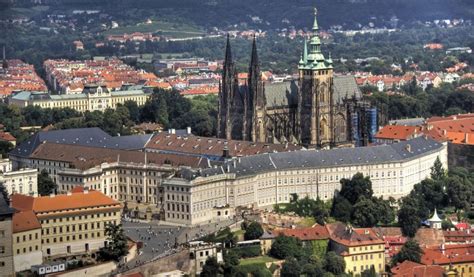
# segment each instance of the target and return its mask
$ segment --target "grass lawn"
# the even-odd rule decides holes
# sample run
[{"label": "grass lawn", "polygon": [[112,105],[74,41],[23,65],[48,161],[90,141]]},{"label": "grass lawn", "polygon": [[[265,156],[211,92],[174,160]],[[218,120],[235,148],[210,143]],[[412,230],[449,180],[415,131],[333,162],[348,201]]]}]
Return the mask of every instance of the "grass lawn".
[{"label": "grass lawn", "polygon": [[309,227],[313,226],[316,222],[314,218],[312,217],[305,217],[301,222],[300,224],[305,227]]},{"label": "grass lawn", "polygon": [[265,263],[270,262],[276,261],[278,260],[268,256],[260,256],[258,257],[248,258],[244,259],[240,259],[240,265],[244,265]]}]

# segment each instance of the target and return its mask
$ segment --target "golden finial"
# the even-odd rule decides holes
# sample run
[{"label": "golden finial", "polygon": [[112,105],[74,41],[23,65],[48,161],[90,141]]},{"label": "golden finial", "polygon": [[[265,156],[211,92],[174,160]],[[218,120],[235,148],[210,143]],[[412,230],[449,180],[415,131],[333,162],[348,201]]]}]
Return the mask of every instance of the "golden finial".
[{"label": "golden finial", "polygon": [[316,16],[318,11],[316,7],[314,9],[314,15]]}]

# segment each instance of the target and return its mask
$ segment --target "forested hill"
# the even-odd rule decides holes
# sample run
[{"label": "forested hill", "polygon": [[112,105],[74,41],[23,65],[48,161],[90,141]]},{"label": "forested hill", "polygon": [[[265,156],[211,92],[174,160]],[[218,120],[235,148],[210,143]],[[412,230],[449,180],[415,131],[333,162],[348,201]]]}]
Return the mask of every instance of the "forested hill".
[{"label": "forested hill", "polygon": [[[99,8],[114,13],[131,9],[137,9],[138,15],[149,16],[159,15],[169,17],[178,17],[204,27],[224,27],[245,22],[254,27],[269,28],[278,28],[288,26],[287,22],[282,24],[282,19],[288,19],[290,24],[299,28],[310,26],[313,6],[318,6],[320,17],[320,23],[323,27],[333,25],[344,25],[348,28],[360,24],[365,25],[369,22],[379,23],[388,21],[393,15],[400,19],[400,24],[410,24],[416,21],[422,21],[440,19],[462,18],[466,20],[474,18],[474,0],[468,0],[237,0],[179,0],[175,1],[165,0],[44,0],[44,3],[60,8],[86,8],[90,9]],[[16,0],[14,5],[19,6],[31,5],[31,0]],[[263,22],[253,22],[249,16],[258,16]],[[4,2],[9,2],[9,0],[0,0]]]}]

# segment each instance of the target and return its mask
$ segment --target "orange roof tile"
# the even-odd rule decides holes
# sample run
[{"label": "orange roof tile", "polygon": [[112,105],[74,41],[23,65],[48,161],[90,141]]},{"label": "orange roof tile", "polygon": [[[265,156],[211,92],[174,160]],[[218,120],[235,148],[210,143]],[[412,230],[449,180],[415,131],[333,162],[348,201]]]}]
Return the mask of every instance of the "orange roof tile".
[{"label": "orange roof tile", "polygon": [[329,233],[327,229],[323,226],[315,226],[313,227],[306,228],[290,229],[278,229],[274,231],[275,236],[276,235],[282,235],[286,236],[295,237],[303,241],[321,240],[328,239],[329,237]]},{"label": "orange roof tile", "polygon": [[41,228],[41,226],[36,216],[33,211],[29,210],[25,211],[21,211],[17,212],[13,215],[13,233],[17,233],[32,230]]},{"label": "orange roof tile", "polygon": [[416,136],[416,134],[420,132],[420,127],[416,126],[411,126],[391,125],[387,125],[380,129],[379,131],[375,136],[375,138],[380,139],[404,140],[407,140]]},{"label": "orange roof tile", "polygon": [[413,262],[408,260],[397,265],[391,269],[393,276],[402,277],[443,277],[445,271],[441,266],[433,265],[425,265]]},{"label": "orange roof tile", "polygon": [[78,192],[67,195],[44,196],[38,197],[31,197],[29,196],[21,197],[17,194],[12,195],[12,207],[16,209],[23,210],[30,205],[32,210],[36,213],[70,210],[71,209],[76,209],[106,206],[116,206],[120,203],[110,198],[98,191],[91,190],[83,193]]}]

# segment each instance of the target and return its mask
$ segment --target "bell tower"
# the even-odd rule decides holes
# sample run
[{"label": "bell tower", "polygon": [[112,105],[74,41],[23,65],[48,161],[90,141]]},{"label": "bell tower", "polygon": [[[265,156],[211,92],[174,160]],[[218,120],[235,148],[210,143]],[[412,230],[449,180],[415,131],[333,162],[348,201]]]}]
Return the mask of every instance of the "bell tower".
[{"label": "bell tower", "polygon": [[314,11],[314,21],[312,29],[313,33],[309,42],[309,51],[307,42],[305,39],[303,53],[299,62],[299,92],[298,96],[297,127],[299,131],[298,138],[299,142],[306,145],[314,145],[318,147],[323,147],[332,143],[334,135],[333,120],[333,67],[331,58],[326,59],[321,50],[321,41],[318,34],[319,30],[317,19],[317,8]]}]

